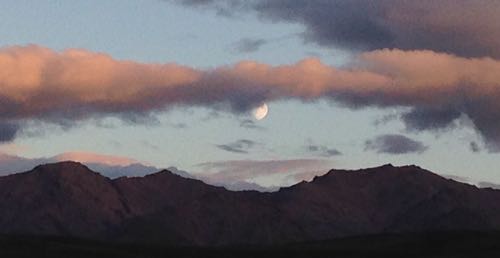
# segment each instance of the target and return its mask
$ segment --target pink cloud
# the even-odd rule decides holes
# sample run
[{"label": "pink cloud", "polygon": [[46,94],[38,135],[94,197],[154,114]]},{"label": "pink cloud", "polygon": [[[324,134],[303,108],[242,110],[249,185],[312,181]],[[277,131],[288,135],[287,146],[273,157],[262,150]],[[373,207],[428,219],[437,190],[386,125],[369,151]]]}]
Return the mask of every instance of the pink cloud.
[{"label": "pink cloud", "polygon": [[54,156],[52,159],[58,162],[61,161],[74,161],[84,163],[96,163],[111,166],[127,166],[133,164],[142,163],[132,158],[101,154],[89,152],[65,152],[65,153]]},{"label": "pink cloud", "polygon": [[485,139],[490,150],[500,150],[500,61],[489,58],[466,58],[430,51],[407,51],[386,49],[363,53],[349,66],[339,68],[324,64],[318,59],[306,59],[291,65],[273,66],[252,61],[246,61],[230,66],[225,66],[207,70],[201,70],[175,64],[148,64],[114,59],[107,55],[79,49],[72,49],[60,52],[37,46],[32,46],[0,48],[0,125],[5,133],[0,139],[9,140],[16,136],[17,125],[27,120],[37,120],[66,124],[96,116],[117,116],[123,118],[133,115],[162,111],[177,106],[201,106],[238,112],[244,112],[263,102],[281,99],[297,99],[307,101],[326,99],[343,103],[350,107],[408,107],[413,110],[402,118],[407,126],[420,130],[446,126],[463,115],[468,116],[477,130]]}]

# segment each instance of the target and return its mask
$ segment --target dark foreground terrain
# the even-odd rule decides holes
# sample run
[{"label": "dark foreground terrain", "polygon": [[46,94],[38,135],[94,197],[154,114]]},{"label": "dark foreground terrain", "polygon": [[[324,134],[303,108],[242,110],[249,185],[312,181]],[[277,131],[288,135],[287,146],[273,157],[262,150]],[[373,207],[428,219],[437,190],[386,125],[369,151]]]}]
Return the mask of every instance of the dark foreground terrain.
[{"label": "dark foreground terrain", "polygon": [[500,257],[500,232],[481,233],[477,232],[446,232],[440,233],[384,235],[344,238],[337,240],[263,247],[254,246],[236,247],[199,248],[191,247],[172,247],[156,245],[147,245],[116,243],[108,243],[70,238],[52,237],[34,237],[6,236],[0,237],[0,257],[4,258],[15,257],[99,257],[117,257],[130,258],[149,257],[153,258],[160,257],[293,257]]}]

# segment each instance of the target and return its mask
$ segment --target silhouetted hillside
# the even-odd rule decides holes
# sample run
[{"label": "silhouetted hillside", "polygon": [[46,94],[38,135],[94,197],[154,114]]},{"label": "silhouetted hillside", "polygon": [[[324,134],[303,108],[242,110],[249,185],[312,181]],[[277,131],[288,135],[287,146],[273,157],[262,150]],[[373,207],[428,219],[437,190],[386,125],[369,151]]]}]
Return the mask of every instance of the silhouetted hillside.
[{"label": "silhouetted hillside", "polygon": [[415,166],[395,167],[390,165],[354,171],[334,170],[309,182],[303,182],[274,193],[262,193],[254,191],[231,192],[221,187],[208,185],[198,180],[184,178],[165,170],[142,177],[110,179],[102,176],[75,162],[64,162],[39,166],[28,172],[0,177],[0,234],[6,235],[47,236],[94,239],[99,241],[126,242],[175,246],[227,246],[244,245],[273,246],[294,243],[313,242],[357,236],[439,232],[492,232],[500,229],[500,191],[489,189],[479,189],[473,186],[449,180]]}]

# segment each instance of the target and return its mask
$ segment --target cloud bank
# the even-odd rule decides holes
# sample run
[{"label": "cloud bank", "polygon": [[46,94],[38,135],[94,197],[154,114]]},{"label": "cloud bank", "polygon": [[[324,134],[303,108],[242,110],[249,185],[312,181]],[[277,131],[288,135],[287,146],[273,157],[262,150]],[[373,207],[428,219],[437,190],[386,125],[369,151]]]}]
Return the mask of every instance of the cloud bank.
[{"label": "cloud bank", "polygon": [[286,99],[295,99],[306,101],[326,99],[340,103],[349,108],[376,107],[405,107],[411,110],[401,117],[407,128],[417,130],[432,130],[446,127],[462,117],[468,117],[475,128],[486,141],[486,147],[491,151],[500,151],[500,61],[489,58],[466,58],[430,51],[379,50],[360,54],[349,66],[335,67],[323,64],[317,59],[306,59],[291,65],[272,66],[252,61],[244,61],[231,66],[225,66],[207,70],[200,70],[175,64],[148,64],[114,59],[104,54],[72,49],[58,52],[38,46],[31,45],[22,47],[9,47],[0,49],[0,126],[0,140],[7,141],[13,139],[28,121],[38,121],[70,125],[86,119],[107,116],[114,116],[133,121],[139,115],[149,115],[179,106],[200,106],[237,113],[246,112],[264,102]]},{"label": "cloud bank", "polygon": [[265,19],[275,22],[286,22],[302,24],[305,28],[303,35],[306,40],[314,42],[324,46],[331,46],[360,51],[367,51],[385,48],[396,48],[406,50],[418,50],[425,49],[468,57],[500,57],[500,2],[493,0],[421,0],[417,1],[403,0],[283,0],[171,0],[188,6],[211,7],[216,10],[219,14],[235,16],[245,12],[252,12]]}]

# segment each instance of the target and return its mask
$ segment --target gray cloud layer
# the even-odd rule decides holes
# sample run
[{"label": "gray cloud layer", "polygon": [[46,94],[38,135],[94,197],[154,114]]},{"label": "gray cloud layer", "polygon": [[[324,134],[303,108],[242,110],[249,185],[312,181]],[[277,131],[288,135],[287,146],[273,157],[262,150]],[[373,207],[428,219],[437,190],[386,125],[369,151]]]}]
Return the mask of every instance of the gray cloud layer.
[{"label": "gray cloud layer", "polygon": [[384,48],[396,48],[406,50],[418,50],[425,49],[455,54],[468,57],[500,57],[500,2],[495,0],[421,0],[417,1],[403,0],[284,0],[172,0],[191,6],[211,6],[220,14],[228,15],[244,11],[255,11],[259,16],[272,21],[283,21],[303,24],[306,28],[304,35],[305,39],[327,46],[335,46],[349,49],[366,51]]},{"label": "gray cloud layer", "polygon": [[403,135],[392,134],[382,135],[370,140],[365,141],[365,150],[373,150],[379,153],[396,154],[419,153],[426,151],[428,147],[422,143],[409,138]]}]

